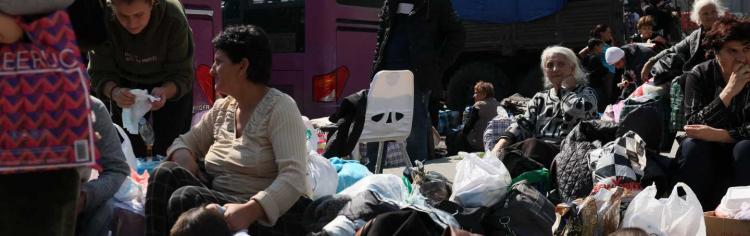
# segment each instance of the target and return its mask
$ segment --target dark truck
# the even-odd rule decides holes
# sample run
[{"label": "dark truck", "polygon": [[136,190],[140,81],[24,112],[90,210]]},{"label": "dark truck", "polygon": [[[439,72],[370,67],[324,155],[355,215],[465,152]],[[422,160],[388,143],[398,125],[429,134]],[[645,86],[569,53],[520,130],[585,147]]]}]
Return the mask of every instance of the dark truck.
[{"label": "dark truck", "polygon": [[[516,93],[530,97],[543,88],[543,76],[540,66],[540,54],[547,46],[559,44],[573,49],[576,53],[585,46],[589,38],[589,31],[597,24],[608,24],[612,29],[616,44],[621,44],[623,38],[623,3],[619,0],[568,0],[560,10],[550,15],[527,22],[504,23],[502,24],[462,19],[466,32],[466,41],[464,50],[457,60],[444,74],[443,82],[447,89],[447,105],[450,110],[462,111],[464,107],[472,103],[473,85],[480,80],[494,83],[497,98],[501,99]],[[462,7],[457,2],[467,0],[453,0],[454,6]],[[461,9],[457,9],[460,18],[466,18],[459,13]],[[533,3],[538,0],[525,0]]]}]

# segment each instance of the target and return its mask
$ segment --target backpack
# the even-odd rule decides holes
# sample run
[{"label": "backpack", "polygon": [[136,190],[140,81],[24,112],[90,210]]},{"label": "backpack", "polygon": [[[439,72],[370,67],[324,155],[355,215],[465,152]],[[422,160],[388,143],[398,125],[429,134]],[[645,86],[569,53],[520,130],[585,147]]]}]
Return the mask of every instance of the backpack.
[{"label": "backpack", "polygon": [[505,200],[498,203],[492,207],[492,212],[483,219],[483,224],[485,228],[487,235],[552,235],[552,227],[556,219],[555,212],[555,207],[547,198],[534,188],[528,185],[526,181],[522,181],[513,185]]}]

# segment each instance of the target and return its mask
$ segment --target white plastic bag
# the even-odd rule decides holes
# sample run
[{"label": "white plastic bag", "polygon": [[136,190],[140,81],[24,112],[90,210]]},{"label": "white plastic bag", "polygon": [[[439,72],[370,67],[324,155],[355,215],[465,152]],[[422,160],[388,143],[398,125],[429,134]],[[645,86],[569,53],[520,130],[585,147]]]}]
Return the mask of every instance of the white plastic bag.
[{"label": "white plastic bag", "polygon": [[131,169],[136,170],[137,168],[137,160],[134,153],[131,142],[128,136],[123,129],[123,128],[118,125],[113,123],[120,136],[123,140],[121,144],[121,148],[126,159],[126,163],[130,166]]},{"label": "white plastic bag", "polygon": [[507,193],[510,184],[512,180],[508,170],[500,160],[492,157],[480,158],[475,154],[462,152],[458,154],[464,159],[457,163],[453,189],[453,195],[449,199],[465,207],[470,207],[491,206],[503,199]]},{"label": "white plastic bag", "polygon": [[307,150],[308,152],[312,151],[316,151],[317,153],[318,141],[318,130],[314,128],[314,127],[311,121],[306,116],[302,116],[303,122],[306,128],[306,132],[305,132],[307,143]]},{"label": "white plastic bag", "polygon": [[310,172],[308,176],[309,186],[311,187],[312,199],[314,200],[324,196],[335,194],[338,186],[338,176],[336,171],[331,162],[313,150],[309,152],[308,166]]},{"label": "white plastic bag", "polygon": [[114,198],[120,201],[124,202],[128,202],[134,199],[138,199],[143,196],[143,191],[140,186],[133,181],[131,177],[126,177],[118,191],[115,193]]},{"label": "white plastic bag", "polygon": [[[639,193],[632,201],[626,211],[622,223],[622,227],[635,227],[643,229],[650,235],[657,235],[661,236],[672,235],[691,235],[702,236],[706,235],[706,228],[701,204],[692,190],[685,183],[679,183],[673,188],[672,192],[668,198],[656,199],[657,188],[653,185],[648,187]],[[684,199],[678,195],[677,188],[682,188],[686,194]]]},{"label": "white plastic bag", "polygon": [[129,133],[134,134],[139,134],[139,128],[138,123],[141,118],[152,108],[151,102],[158,101],[162,99],[148,94],[148,91],[141,89],[131,89],[129,92],[135,96],[135,102],[129,107],[122,109],[122,115],[123,127],[128,130]]},{"label": "white plastic bag", "polygon": [[354,197],[363,192],[369,190],[376,193],[381,197],[385,199],[389,199],[403,204],[407,198],[408,190],[403,186],[401,178],[392,174],[376,174],[374,175],[370,175],[365,177],[351,186],[345,189],[338,194]]},{"label": "white plastic bag", "polygon": [[741,187],[730,187],[718,206],[715,211],[716,216],[726,218],[738,219],[734,216],[741,210],[741,205],[744,203],[750,203],[750,186],[745,186]]}]

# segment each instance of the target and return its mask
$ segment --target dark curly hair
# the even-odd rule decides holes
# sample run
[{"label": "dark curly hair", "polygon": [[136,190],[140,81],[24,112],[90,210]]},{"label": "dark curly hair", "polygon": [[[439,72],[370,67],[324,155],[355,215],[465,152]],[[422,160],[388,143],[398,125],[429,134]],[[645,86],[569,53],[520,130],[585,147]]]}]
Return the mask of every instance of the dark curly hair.
[{"label": "dark curly hair", "polygon": [[715,22],[710,31],[706,33],[703,45],[704,48],[708,49],[710,54],[715,55],[728,41],[739,41],[746,45],[750,44],[750,21],[746,19],[739,19],[730,16],[721,17],[717,22]]},{"label": "dark curly hair", "polygon": [[239,26],[230,26],[212,40],[212,43],[215,48],[223,51],[233,63],[239,63],[243,59],[247,59],[250,63],[247,73],[247,79],[252,82],[258,84],[268,85],[270,80],[271,74],[272,57],[270,43],[266,33],[262,28],[252,25],[241,25]]},{"label": "dark curly hair", "polygon": [[181,214],[173,226],[170,231],[170,236],[188,236],[211,235],[227,236],[232,234],[223,216],[219,212],[207,209],[203,206],[193,208]]},{"label": "dark curly hair", "polygon": [[608,25],[604,24],[598,24],[589,32],[591,38],[601,39],[601,33],[606,32],[606,30],[610,28]]}]

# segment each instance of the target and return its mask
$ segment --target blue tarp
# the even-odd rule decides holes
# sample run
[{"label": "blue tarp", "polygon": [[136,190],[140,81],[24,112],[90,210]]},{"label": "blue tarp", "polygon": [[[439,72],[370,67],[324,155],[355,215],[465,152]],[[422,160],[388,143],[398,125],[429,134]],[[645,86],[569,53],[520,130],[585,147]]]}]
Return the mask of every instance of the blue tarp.
[{"label": "blue tarp", "polygon": [[452,0],[452,3],[459,16],[462,20],[477,21],[496,23],[504,23],[527,22],[543,17],[551,15],[559,11],[565,4],[568,0]]}]

